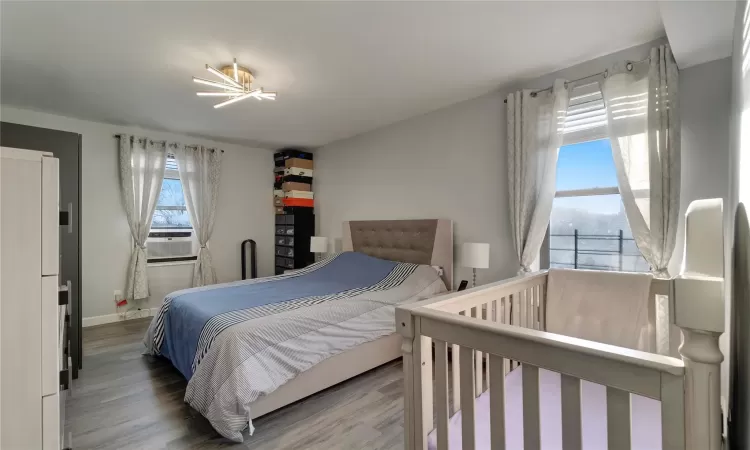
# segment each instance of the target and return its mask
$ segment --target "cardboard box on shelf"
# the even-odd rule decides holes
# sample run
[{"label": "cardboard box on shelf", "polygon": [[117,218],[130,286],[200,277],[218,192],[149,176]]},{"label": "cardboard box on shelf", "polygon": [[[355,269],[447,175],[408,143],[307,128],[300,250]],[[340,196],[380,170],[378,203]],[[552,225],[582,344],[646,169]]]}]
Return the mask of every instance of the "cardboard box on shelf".
[{"label": "cardboard box on shelf", "polygon": [[313,199],[314,197],[314,193],[309,191],[305,191],[291,190],[293,191],[289,191],[285,192],[285,198],[294,198]]},{"label": "cardboard box on shelf", "polygon": [[290,158],[285,160],[285,168],[294,168],[292,167],[303,169],[308,169],[313,170],[313,161],[314,160],[310,159]]},{"label": "cardboard box on shelf", "polygon": [[274,158],[275,166],[279,166],[283,167],[286,160],[291,158],[306,159],[312,160],[313,158],[312,153],[303,151],[295,149],[282,149],[274,153]]},{"label": "cardboard box on shelf", "polygon": [[299,191],[312,191],[312,187],[310,184],[297,182],[284,182],[282,185],[282,191],[286,192],[294,190]]},{"label": "cardboard box on shelf", "polygon": [[288,198],[283,199],[284,206],[297,206],[313,208],[314,206],[314,199]]},{"label": "cardboard box on shelf", "polygon": [[311,169],[302,168],[294,167],[286,168],[285,167],[284,176],[292,176],[309,177],[313,177],[313,170]]}]

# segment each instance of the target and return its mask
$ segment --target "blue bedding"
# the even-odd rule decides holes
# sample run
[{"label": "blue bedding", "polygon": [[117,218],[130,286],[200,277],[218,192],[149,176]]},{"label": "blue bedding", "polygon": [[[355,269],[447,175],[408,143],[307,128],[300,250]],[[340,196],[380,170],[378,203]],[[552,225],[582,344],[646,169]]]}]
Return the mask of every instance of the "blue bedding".
[{"label": "blue bedding", "polygon": [[273,277],[185,290],[172,293],[165,300],[166,309],[163,314],[163,337],[156,351],[167,358],[189,381],[194,370],[194,358],[198,349],[201,332],[212,318],[222,314],[315,296],[325,296],[372,286],[387,277],[399,263],[368,256],[360,253],[345,252],[330,260],[321,262],[295,273]]}]

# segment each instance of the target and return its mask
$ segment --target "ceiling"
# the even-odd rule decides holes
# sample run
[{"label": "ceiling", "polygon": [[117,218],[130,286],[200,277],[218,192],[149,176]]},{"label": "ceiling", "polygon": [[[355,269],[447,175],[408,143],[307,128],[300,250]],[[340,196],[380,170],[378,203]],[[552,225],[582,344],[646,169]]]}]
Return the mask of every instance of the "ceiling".
[{"label": "ceiling", "polygon": [[670,42],[670,46],[678,66],[682,69],[718,59],[729,57],[732,52],[734,21],[737,4],[733,1],[659,1],[661,16]]},{"label": "ceiling", "polygon": [[[531,78],[664,36],[658,3],[645,1],[569,2],[68,2],[4,2],[0,3],[0,98],[4,104],[103,122],[144,127],[269,148],[291,145],[314,147],[358,134],[494,90],[501,85]],[[216,98],[197,98],[193,75],[210,78],[203,67],[207,63],[217,67],[231,62],[233,57],[254,71],[257,85],[279,93],[276,102],[247,100],[216,110]]]}]

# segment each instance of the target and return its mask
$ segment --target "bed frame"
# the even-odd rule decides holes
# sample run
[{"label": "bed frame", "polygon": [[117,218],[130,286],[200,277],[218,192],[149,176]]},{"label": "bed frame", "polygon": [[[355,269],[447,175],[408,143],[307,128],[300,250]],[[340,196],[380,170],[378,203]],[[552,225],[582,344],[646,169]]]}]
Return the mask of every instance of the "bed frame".
[{"label": "bed frame", "polygon": [[453,282],[453,226],[452,221],[445,219],[415,219],[413,220],[388,220],[352,221],[343,223],[342,244],[343,251],[355,251],[379,258],[395,261],[436,266],[441,268],[443,272],[441,276],[448,290],[452,290]]},{"label": "bed frame", "polygon": [[[516,278],[400,307],[396,310],[397,330],[401,333],[405,384],[405,449],[425,449],[436,416],[437,449],[448,450],[449,414],[461,410],[462,450],[475,449],[475,398],[490,387],[491,449],[505,449],[505,374],[518,362],[522,363],[523,434],[525,450],[540,450],[539,368],[561,373],[562,439],[564,450],[581,448],[581,379],[607,386],[607,436],[609,449],[630,450],[630,393],[661,401],[662,450],[720,450],[722,442],[720,395],[720,363],[724,359],[717,342],[724,330],[722,204],[720,199],[694,201],[687,210],[684,260],[680,275],[670,280],[657,280],[652,284],[651,295],[670,294],[670,321],[682,332],[681,359],[614,346],[545,332],[546,273]],[[433,342],[435,358],[434,380],[432,350]]]},{"label": "bed frame", "polygon": [[[422,220],[396,220],[343,222],[342,246],[345,251],[356,251],[377,257],[395,261],[438,266],[444,269],[442,277],[450,291],[452,285],[453,263],[453,230],[451,221],[440,219],[426,219]],[[257,418],[401,357],[401,335],[395,333],[361,345],[325,360],[299,375],[270,394],[254,402],[251,409],[251,419]]]}]

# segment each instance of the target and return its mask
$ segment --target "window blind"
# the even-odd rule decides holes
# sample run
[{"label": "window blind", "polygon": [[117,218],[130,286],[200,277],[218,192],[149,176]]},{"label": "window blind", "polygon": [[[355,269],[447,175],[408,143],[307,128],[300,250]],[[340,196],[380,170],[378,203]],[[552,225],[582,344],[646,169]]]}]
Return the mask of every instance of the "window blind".
[{"label": "window blind", "polygon": [[177,172],[178,168],[176,160],[172,154],[168,154],[166,159],[165,168],[167,171],[172,170]]},{"label": "window blind", "polygon": [[582,85],[575,86],[570,93],[570,100],[564,127],[564,145],[607,138],[607,122],[606,109],[598,81]]}]

